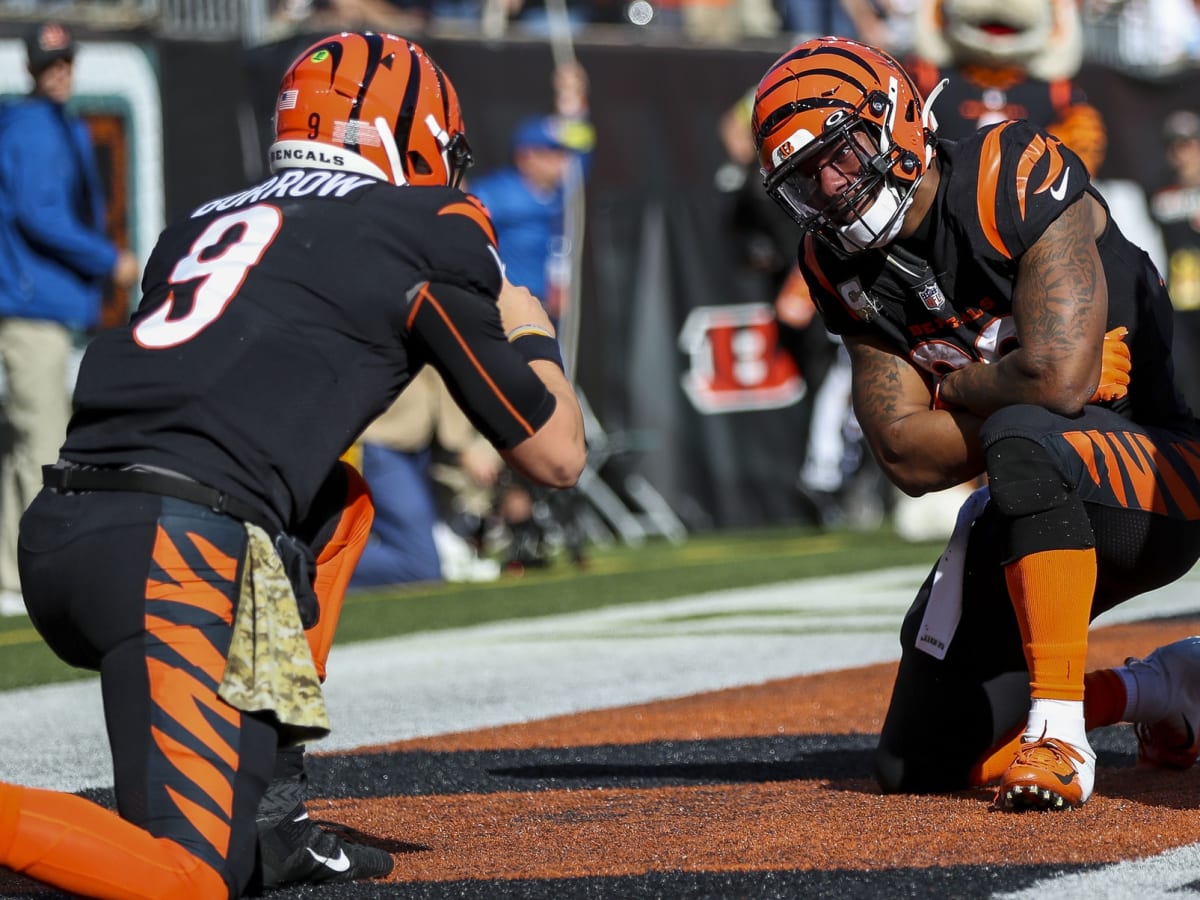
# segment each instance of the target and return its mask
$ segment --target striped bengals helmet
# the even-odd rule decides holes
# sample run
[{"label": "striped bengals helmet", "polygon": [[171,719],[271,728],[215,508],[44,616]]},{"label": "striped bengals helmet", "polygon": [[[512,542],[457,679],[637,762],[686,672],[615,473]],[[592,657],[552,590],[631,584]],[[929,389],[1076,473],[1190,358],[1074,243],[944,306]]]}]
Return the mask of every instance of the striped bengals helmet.
[{"label": "striped bengals helmet", "polygon": [[[766,191],[806,230],[834,231],[850,251],[880,245],[895,238],[914,192],[932,158],[936,122],[923,108],[922,100],[907,73],[886,52],[840,37],[823,37],[802,42],[779,58],[761,79],[756,91],[752,125]],[[820,156],[826,160],[840,152],[845,159],[852,151],[855,158],[846,165],[832,163],[853,180],[840,194],[832,198],[820,197]]]},{"label": "striped bengals helmet", "polygon": [[342,32],[314,43],[294,61],[282,78],[275,114],[276,141],[268,151],[272,170],[300,167],[350,170],[400,185],[457,185],[472,161],[458,99],[451,82],[419,45],[391,34]]}]

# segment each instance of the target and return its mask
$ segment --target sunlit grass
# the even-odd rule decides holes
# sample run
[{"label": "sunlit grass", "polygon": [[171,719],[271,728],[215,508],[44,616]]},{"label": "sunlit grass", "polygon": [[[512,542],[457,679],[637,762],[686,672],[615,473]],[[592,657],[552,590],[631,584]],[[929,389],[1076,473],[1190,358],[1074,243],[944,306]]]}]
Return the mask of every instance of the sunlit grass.
[{"label": "sunlit grass", "polygon": [[[504,574],[499,581],[479,584],[412,585],[403,588],[354,593],[348,596],[338,628],[338,644],[510,619],[525,618],[657,600],[720,590],[906,565],[932,563],[939,548],[935,545],[905,543],[889,531],[819,533],[809,530],[783,528],[696,535],[679,546],[656,540],[637,548],[623,546],[590,550],[585,567],[579,568],[560,558],[547,568],[530,570],[522,575]],[[91,672],[73,670],[54,658],[26,617],[0,619],[0,690],[91,676]]]}]

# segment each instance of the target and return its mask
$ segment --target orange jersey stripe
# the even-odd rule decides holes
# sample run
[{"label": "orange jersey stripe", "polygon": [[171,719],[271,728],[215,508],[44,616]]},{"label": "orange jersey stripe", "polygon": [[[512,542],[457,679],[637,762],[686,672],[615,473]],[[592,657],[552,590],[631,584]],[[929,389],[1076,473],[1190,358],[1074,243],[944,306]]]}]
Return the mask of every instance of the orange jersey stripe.
[{"label": "orange jersey stripe", "polygon": [[477,224],[484,232],[491,244],[498,247],[498,243],[493,225],[486,210],[478,199],[468,194],[464,201],[460,201],[449,204],[439,210],[438,215],[456,214],[464,216]]},{"label": "orange jersey stripe", "polygon": [[531,436],[536,432],[528,422],[513,406],[481,364],[447,314],[428,289],[428,283],[421,287],[408,319],[408,326],[410,330],[416,314],[422,302],[427,302],[436,312],[445,324],[484,382],[488,385],[507,411],[517,420],[527,435]]},{"label": "orange jersey stripe", "polygon": [[1064,167],[1064,162],[1059,147],[1060,141],[1052,136],[1045,144],[1045,152],[1049,159],[1049,165],[1045,179],[1034,193],[1040,194],[1050,189],[1057,180]]},{"label": "orange jersey stripe", "polygon": [[[196,754],[193,750],[160,729],[152,726],[151,731],[154,740],[166,759],[171,761],[172,765],[191,782],[201,788],[206,795],[217,805],[227,823],[232,817],[233,787],[229,779],[210,761]],[[215,847],[223,852],[223,848],[214,842]]]},{"label": "orange jersey stripe", "polygon": [[1093,430],[1086,432],[1071,432],[1063,435],[1084,461],[1094,482],[1098,487],[1103,484],[1096,452],[1098,450],[1103,461],[1104,473],[1108,481],[1108,485],[1122,506],[1128,506],[1124,484],[1121,477],[1114,450],[1104,433]]},{"label": "orange jersey stripe", "polygon": [[1018,163],[1016,179],[1018,205],[1021,218],[1025,219],[1026,205],[1026,195],[1029,176],[1034,166],[1044,153],[1045,143],[1040,135],[1034,138],[1022,153],[1021,157]]},{"label": "orange jersey stripe", "polygon": [[1000,135],[1008,126],[1007,121],[987,133],[981,153],[977,195],[977,212],[982,230],[990,244],[1007,259],[1012,257],[1001,236],[996,218],[998,201],[999,183],[1001,166]]},{"label": "orange jersey stripe", "polygon": [[1128,507],[1129,505],[1124,483],[1113,446],[1106,434],[1099,432],[1088,432],[1096,443],[1104,462],[1108,486],[1123,507]]},{"label": "orange jersey stripe", "polygon": [[1178,452],[1194,476],[1200,479],[1200,442],[1188,441],[1188,442],[1172,444],[1172,449]]}]

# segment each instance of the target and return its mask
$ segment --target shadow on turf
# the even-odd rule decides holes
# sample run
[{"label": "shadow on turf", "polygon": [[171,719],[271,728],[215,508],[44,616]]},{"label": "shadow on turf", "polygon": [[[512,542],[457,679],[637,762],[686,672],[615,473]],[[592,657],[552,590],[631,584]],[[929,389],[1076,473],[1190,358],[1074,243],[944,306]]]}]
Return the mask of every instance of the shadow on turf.
[{"label": "shadow on turf", "polygon": [[353,843],[380,849],[393,854],[409,854],[430,851],[435,848],[428,845],[406,842],[383,837],[359,830],[344,823],[328,820],[314,820],[315,824],[327,831],[332,832]]},{"label": "shadow on turf", "polygon": [[839,749],[820,752],[807,752],[785,760],[765,760],[739,759],[669,762],[656,762],[649,759],[637,762],[560,762],[489,768],[487,773],[495,777],[540,782],[572,781],[578,786],[593,786],[619,784],[630,786],[679,783],[761,783],[782,781],[824,779],[833,781],[869,777],[872,770],[872,751]]}]

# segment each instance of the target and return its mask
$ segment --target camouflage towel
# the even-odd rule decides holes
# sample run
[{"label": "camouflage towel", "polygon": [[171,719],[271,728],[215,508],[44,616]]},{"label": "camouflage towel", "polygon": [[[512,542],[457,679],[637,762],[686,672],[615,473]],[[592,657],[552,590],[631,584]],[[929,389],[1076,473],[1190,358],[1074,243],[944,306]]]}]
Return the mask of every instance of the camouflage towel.
[{"label": "camouflage towel", "polygon": [[232,706],[244,712],[271,720],[280,729],[280,745],[318,740],[329,734],[330,724],[319,680],[298,611],[293,589],[269,535],[259,527],[247,522],[248,548],[226,667],[218,694]]}]

